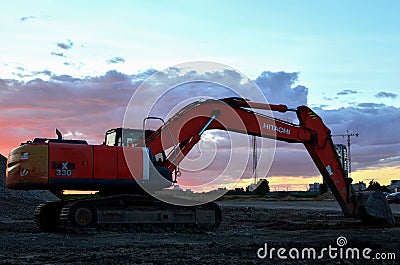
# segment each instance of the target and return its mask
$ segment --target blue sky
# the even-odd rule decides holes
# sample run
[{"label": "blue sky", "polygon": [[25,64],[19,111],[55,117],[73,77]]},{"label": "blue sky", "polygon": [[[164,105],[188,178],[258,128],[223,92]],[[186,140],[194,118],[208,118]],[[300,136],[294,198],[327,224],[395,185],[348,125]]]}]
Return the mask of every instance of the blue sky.
[{"label": "blue sky", "polygon": [[[392,178],[398,178],[400,158],[400,137],[397,132],[400,126],[400,66],[399,1],[312,1],[264,1],[6,1],[2,3],[0,21],[0,110],[0,139],[10,139],[0,144],[0,153],[6,155],[9,149],[32,137],[52,137],[55,126],[62,129],[69,135],[75,134],[88,139],[101,141],[103,131],[113,126],[118,126],[132,89],[132,83],[144,80],[148,69],[162,70],[167,67],[191,61],[212,61],[231,66],[251,78],[266,85],[260,88],[268,93],[270,103],[282,104],[308,104],[323,118],[335,134],[344,133],[347,129],[360,133],[360,137],[354,140],[353,161],[358,180],[383,177],[385,184]],[[318,176],[318,171],[308,169],[313,165],[309,162],[303,170],[294,169],[290,172],[279,171],[289,163],[297,163],[306,155],[302,150],[298,155],[288,146],[276,155],[282,159],[273,174],[283,177]],[[120,88],[121,94],[115,94],[114,86]],[[263,75],[264,71],[283,72]]]},{"label": "blue sky", "polygon": [[[115,1],[111,3],[95,1],[14,1],[2,3],[3,14],[0,19],[0,31],[2,35],[0,68],[4,78],[18,66],[38,71],[47,69],[58,74],[68,74],[74,76],[99,75],[113,69],[129,74],[150,68],[161,69],[175,64],[196,60],[211,60],[230,65],[252,78],[257,77],[263,70],[294,72],[300,72],[299,83],[310,88],[309,105],[330,104],[324,98],[334,98],[338,92],[347,89],[359,91],[354,101],[377,102],[375,90],[397,93],[400,89],[397,77],[400,71],[400,37],[398,33],[400,2],[394,1]],[[107,65],[106,61],[115,57],[124,58],[124,63]],[[73,42],[73,49],[66,50],[57,47],[57,43],[68,43]],[[398,98],[384,103],[400,106]],[[335,107],[348,104],[339,100],[334,103]],[[62,53],[65,57],[54,55]]]}]

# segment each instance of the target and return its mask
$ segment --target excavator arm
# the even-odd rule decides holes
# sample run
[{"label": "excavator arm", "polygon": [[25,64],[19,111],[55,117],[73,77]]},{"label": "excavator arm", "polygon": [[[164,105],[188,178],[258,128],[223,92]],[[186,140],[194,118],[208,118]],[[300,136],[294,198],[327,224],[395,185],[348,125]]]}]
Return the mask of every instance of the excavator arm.
[{"label": "excavator arm", "polygon": [[[356,194],[351,185],[351,178],[346,178],[331,138],[331,131],[325,125],[319,116],[306,106],[300,106],[296,109],[289,109],[284,105],[274,105],[251,102],[241,98],[224,98],[226,99],[198,101],[188,105],[182,109],[172,117],[161,127],[145,140],[145,144],[155,155],[173,147],[167,159],[160,165],[167,168],[172,172],[199,141],[204,131],[214,129],[224,130],[273,139],[290,143],[302,143],[305,147],[339,204],[345,217],[357,217],[367,220],[382,220],[392,224],[394,220],[390,208],[382,194],[374,194],[362,195]],[[292,111],[296,112],[299,121],[298,125],[252,111],[254,109],[261,109],[282,112]]]}]

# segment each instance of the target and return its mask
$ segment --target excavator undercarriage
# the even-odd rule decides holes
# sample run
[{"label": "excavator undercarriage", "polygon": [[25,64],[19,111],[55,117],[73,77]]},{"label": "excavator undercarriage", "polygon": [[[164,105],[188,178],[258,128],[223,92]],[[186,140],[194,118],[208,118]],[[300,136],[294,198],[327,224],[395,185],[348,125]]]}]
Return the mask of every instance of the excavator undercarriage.
[{"label": "excavator undercarriage", "polygon": [[145,195],[118,195],[101,198],[85,199],[66,201],[49,202],[39,205],[34,212],[34,219],[37,226],[44,231],[55,231],[64,230],[77,233],[88,233],[101,230],[119,231],[123,231],[176,232],[190,232],[190,233],[215,231],[222,221],[222,214],[220,209],[217,204],[212,202],[197,206],[177,206],[166,203]]}]

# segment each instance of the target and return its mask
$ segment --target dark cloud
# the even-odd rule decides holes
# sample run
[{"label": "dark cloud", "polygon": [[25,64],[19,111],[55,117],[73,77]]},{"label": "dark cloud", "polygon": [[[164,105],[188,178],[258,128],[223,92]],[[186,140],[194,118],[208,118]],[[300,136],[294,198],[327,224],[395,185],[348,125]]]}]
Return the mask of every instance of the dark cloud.
[{"label": "dark cloud", "polygon": [[125,62],[125,59],[122,57],[114,57],[106,61],[108,64],[112,64],[123,63]]},{"label": "dark cloud", "polygon": [[29,20],[37,18],[34,16],[24,16],[26,17],[22,17],[18,20],[20,20],[20,22],[25,22]]},{"label": "dark cloud", "polygon": [[78,78],[73,78],[72,76],[68,75],[55,75],[53,76],[52,76],[50,80],[53,81],[59,81],[69,83],[76,82],[76,81],[78,82],[82,80]]},{"label": "dark cloud", "polygon": [[298,74],[300,73],[295,72],[291,73],[281,72],[274,72],[266,71],[262,72],[260,76],[256,78],[255,83],[259,86],[266,96],[269,102],[275,104],[286,104],[291,107],[295,107],[301,105],[307,105],[308,88],[299,85],[294,87],[294,83],[298,80]]},{"label": "dark cloud", "polygon": [[[317,112],[331,130],[333,134],[341,134],[349,130],[355,133],[359,133],[359,137],[352,139],[352,145],[351,150],[352,152],[353,170],[370,168],[374,167],[391,166],[398,166],[400,162],[400,134],[397,133],[400,126],[400,108],[393,107],[382,104],[368,103],[361,103],[353,107],[342,108],[335,110],[320,110]],[[335,143],[342,143],[346,144],[346,140],[339,137],[334,137]]]},{"label": "dark cloud", "polygon": [[66,57],[66,55],[64,53],[60,52],[51,52],[51,54],[57,56],[62,57]]},{"label": "dark cloud", "polygon": [[[3,142],[2,148],[6,148],[2,153],[6,154],[11,147],[19,145],[20,141],[28,140],[34,137],[53,137],[54,128],[59,128],[64,132],[83,132],[86,138],[93,143],[99,143],[103,137],[103,132],[112,127],[120,127],[125,108],[128,103],[134,88],[131,83],[131,79],[136,79],[140,75],[129,76],[113,73],[107,73],[106,75],[97,77],[77,78],[66,75],[52,75],[48,81],[36,78],[26,82],[11,80],[0,79],[0,107],[1,111],[0,122],[3,128],[8,128],[1,133],[2,140],[8,134],[7,148]],[[51,74],[44,70],[44,74]]]},{"label": "dark cloud", "polygon": [[52,72],[48,70],[45,70],[41,71],[33,71],[32,74],[35,75],[39,75],[52,76]]},{"label": "dark cloud", "polygon": [[71,40],[68,40],[68,43],[64,43],[60,42],[57,43],[57,47],[61,49],[68,50],[72,48],[74,44]]},{"label": "dark cloud", "polygon": [[343,90],[337,93],[337,95],[344,95],[355,94],[359,93],[357,91],[348,89],[344,89],[346,90]]},{"label": "dark cloud", "polygon": [[377,108],[381,108],[385,106],[385,104],[369,103],[360,103],[356,105],[361,108],[373,109]]},{"label": "dark cloud", "polygon": [[396,99],[398,95],[394,93],[386,92],[380,92],[376,94],[375,97],[378,98],[387,98]]}]

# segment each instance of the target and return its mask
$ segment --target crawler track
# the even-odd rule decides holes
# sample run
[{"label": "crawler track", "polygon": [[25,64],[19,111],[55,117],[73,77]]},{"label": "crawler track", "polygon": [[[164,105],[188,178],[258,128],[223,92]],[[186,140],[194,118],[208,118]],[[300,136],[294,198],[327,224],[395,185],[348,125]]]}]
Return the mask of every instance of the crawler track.
[{"label": "crawler track", "polygon": [[34,212],[34,222],[36,223],[37,227],[44,231],[51,232],[55,231],[59,229],[60,229],[60,216],[61,210],[65,202],[61,201],[56,201],[58,202],[51,202],[43,203],[36,207],[35,211]]},{"label": "crawler track", "polygon": [[39,228],[46,231],[63,230],[78,233],[91,233],[103,230],[122,231],[130,232],[137,231],[159,232],[170,231],[197,233],[215,231],[221,223],[222,217],[221,211],[217,204],[213,203],[209,203],[197,206],[177,206],[168,204],[148,196],[126,195],[119,195],[102,198],[54,202],[39,205],[34,213],[36,223]]}]

